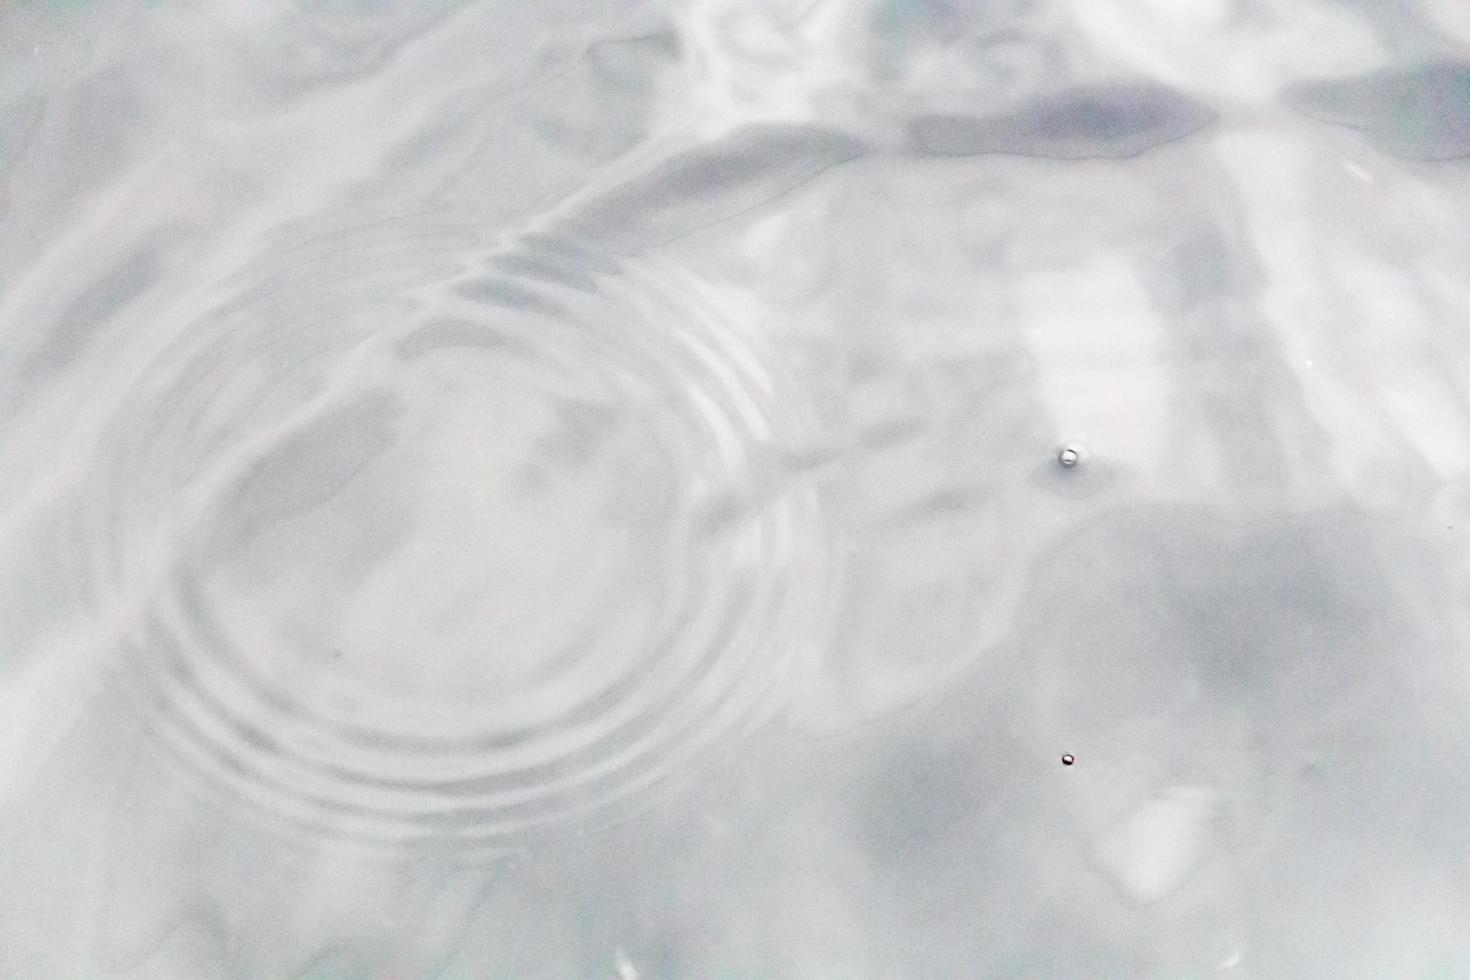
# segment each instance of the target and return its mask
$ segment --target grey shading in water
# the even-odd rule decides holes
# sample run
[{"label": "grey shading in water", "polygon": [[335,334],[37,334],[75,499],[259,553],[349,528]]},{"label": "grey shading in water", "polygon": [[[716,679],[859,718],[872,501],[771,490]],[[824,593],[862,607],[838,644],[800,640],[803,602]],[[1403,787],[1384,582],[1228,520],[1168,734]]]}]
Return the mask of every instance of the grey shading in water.
[{"label": "grey shading in water", "polygon": [[1074,87],[1012,114],[991,116],[933,115],[918,117],[907,127],[914,148],[921,154],[944,157],[961,157],[998,154],[1073,160],[1088,159],[1119,159],[1135,157],[1155,147],[1190,136],[1212,124],[1218,116],[1211,108],[1163,85],[1146,82]]},{"label": "grey shading in water", "polygon": [[570,224],[573,235],[615,252],[637,252],[721,222],[771,202],[836,165],[861,156],[865,144],[845,133],[820,127],[758,124],[745,126],[712,145],[683,151],[646,175],[633,178],[595,200]]},{"label": "grey shading in water", "polygon": [[[325,865],[304,849],[266,847],[261,840],[233,833],[228,814],[203,803],[165,758],[120,751],[114,767],[120,777],[107,821],[115,842],[99,875],[106,909],[93,954],[107,972],[79,975],[170,975],[278,978],[396,976],[437,976],[447,950],[475,902],[483,880],[439,854],[388,867]],[[276,889],[288,889],[294,901],[265,900]],[[159,949],[171,949],[172,956],[158,957]],[[181,827],[178,818],[186,813],[191,819]]]},{"label": "grey shading in water", "polygon": [[1381,151],[1403,159],[1428,162],[1470,158],[1470,63],[1448,61],[1430,63],[1411,69],[1388,70],[1336,79],[1308,81],[1289,86],[1282,94],[1285,102],[1299,111],[1323,122],[1358,129]]},{"label": "grey shading in water", "polygon": [[1275,500],[1283,489],[1302,479],[1325,480],[1321,448],[1331,442],[1322,421],[1305,400],[1303,384],[1292,368],[1292,355],[1260,297],[1270,287],[1266,264],[1259,246],[1233,209],[1214,202],[1201,215],[1176,210],[1157,251],[1138,263],[1139,274],[1162,321],[1167,323],[1167,363],[1173,364],[1170,421],[1181,454],[1202,452],[1220,460],[1231,477],[1234,498]]},{"label": "grey shading in water", "polygon": [[[1452,599],[1451,586],[1427,548],[1394,523],[1370,519],[1347,509],[1249,522],[1220,519],[1200,509],[1157,506],[1117,511],[1076,530],[1056,553],[1038,562],[1018,630],[1021,648],[1010,689],[1020,692],[1019,731],[1085,750],[1088,771],[1108,774],[1109,788],[1078,802],[1077,822],[1105,828],[1173,785],[1208,787],[1211,801],[1206,844],[1194,857],[1195,872],[1204,874],[1213,848],[1228,848],[1243,903],[1235,925],[1262,976],[1292,976],[1367,961],[1374,939],[1337,926],[1343,921],[1396,920],[1396,929],[1413,916],[1375,908],[1381,886],[1403,893],[1462,889],[1461,858],[1470,842],[1458,803],[1468,786],[1459,758],[1469,713],[1457,676],[1464,666],[1443,614]],[[1189,882],[1185,878],[1150,890],[1124,890],[1128,898],[1146,908]],[[1331,907],[1322,929],[1304,933],[1295,925]],[[1188,974],[1189,970],[1150,969],[1149,975]]]},{"label": "grey shading in water", "polygon": [[243,56],[257,71],[252,77],[262,89],[289,100],[310,94],[317,86],[369,77],[380,71],[409,44],[457,12],[462,0],[424,5],[383,3],[330,3],[296,2],[273,12],[277,19],[242,42]]},{"label": "grey shading in water", "polygon": [[161,253],[155,240],[150,240],[123,256],[79,291],[55,317],[38,348],[27,359],[23,374],[30,376],[49,373],[63,369],[72,362],[96,340],[99,327],[109,323],[108,315],[114,315],[145,293],[158,279],[162,271]]},{"label": "grey shading in water", "polygon": [[529,127],[560,155],[592,161],[607,161],[636,148],[649,134],[654,103],[649,97],[664,83],[666,74],[678,68],[682,43],[673,32],[661,31],[646,35],[598,40],[589,46],[571,71],[528,102]]}]

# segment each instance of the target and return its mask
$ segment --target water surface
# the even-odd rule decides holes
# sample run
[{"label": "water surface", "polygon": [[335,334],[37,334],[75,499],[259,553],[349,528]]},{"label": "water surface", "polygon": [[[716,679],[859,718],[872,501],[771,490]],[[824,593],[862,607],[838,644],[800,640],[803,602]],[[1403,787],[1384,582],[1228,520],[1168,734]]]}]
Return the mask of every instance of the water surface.
[{"label": "water surface", "polygon": [[1470,960],[1467,590],[1470,586],[1470,225],[1470,21],[1450,2],[1353,3],[691,0],[173,5],[11,0],[0,21],[0,974],[17,978],[1453,976]]}]

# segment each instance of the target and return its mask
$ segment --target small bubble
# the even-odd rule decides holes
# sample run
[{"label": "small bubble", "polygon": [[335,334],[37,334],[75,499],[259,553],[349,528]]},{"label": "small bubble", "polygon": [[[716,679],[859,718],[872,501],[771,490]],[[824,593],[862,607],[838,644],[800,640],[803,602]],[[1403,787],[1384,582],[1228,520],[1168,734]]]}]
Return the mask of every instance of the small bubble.
[{"label": "small bubble", "polygon": [[1065,446],[1059,450],[1057,457],[1058,463],[1065,468],[1074,468],[1080,461],[1081,455],[1078,449],[1073,446]]},{"label": "small bubble", "polygon": [[1074,756],[1070,754],[1064,754],[1062,757],[1062,763],[1066,766],[1070,766],[1074,764],[1075,760]]}]

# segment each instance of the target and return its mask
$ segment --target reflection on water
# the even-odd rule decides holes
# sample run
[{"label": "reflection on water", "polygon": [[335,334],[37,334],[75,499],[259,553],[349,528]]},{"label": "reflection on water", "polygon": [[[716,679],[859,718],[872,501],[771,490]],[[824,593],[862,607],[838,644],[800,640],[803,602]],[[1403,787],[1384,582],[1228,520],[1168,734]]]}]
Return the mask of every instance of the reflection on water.
[{"label": "reflection on water", "polygon": [[875,2],[302,3],[203,9],[18,2],[0,13],[0,697],[0,975],[23,977],[1436,975],[1461,959],[1469,900],[1465,806],[1467,482],[1466,229],[1470,37],[1445,5]]}]

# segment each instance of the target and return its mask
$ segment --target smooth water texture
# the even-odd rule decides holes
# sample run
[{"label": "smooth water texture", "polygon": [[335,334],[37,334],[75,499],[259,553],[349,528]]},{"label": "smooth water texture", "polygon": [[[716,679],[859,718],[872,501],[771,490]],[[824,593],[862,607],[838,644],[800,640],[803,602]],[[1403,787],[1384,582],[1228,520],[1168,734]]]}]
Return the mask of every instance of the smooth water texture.
[{"label": "smooth water texture", "polygon": [[0,8],[0,976],[20,978],[766,978],[1463,976],[1470,957],[1470,9],[1450,0],[484,0],[298,0],[293,4],[12,0]]}]

